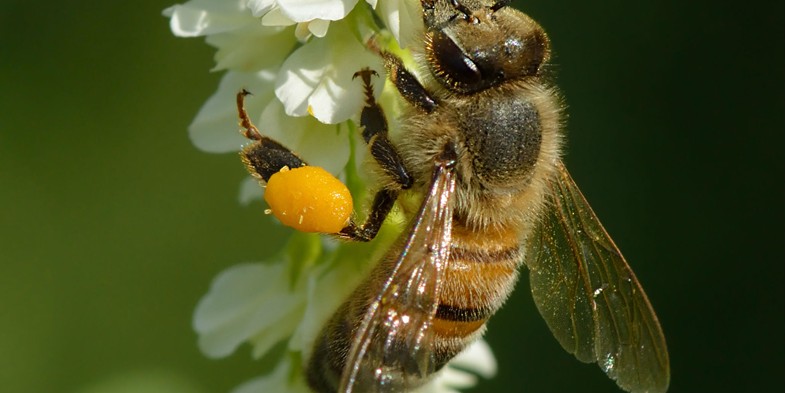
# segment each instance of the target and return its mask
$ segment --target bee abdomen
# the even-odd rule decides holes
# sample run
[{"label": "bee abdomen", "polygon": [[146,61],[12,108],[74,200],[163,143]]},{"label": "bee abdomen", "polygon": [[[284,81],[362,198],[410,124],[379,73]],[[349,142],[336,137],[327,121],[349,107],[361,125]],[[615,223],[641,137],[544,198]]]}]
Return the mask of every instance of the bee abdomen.
[{"label": "bee abdomen", "polygon": [[313,353],[306,369],[308,383],[315,392],[322,393],[330,393],[337,392],[339,381],[345,365],[352,338],[352,333],[354,329],[354,323],[349,317],[348,303],[344,303],[324,328],[316,343]]},{"label": "bee abdomen", "polygon": [[[490,233],[477,233],[468,229],[456,220],[453,224],[453,241],[436,312],[431,322],[431,328],[434,333],[432,347],[435,370],[439,370],[468,345],[480,336],[488,319],[500,308],[514,286],[521,257],[517,230],[509,230]],[[378,277],[386,277],[392,260],[383,260],[373,273],[356,289],[354,294],[339,309],[325,327],[317,341],[307,369],[309,386],[316,392],[335,392],[343,370],[346,366],[346,360],[359,324],[367,310],[369,301],[380,289],[382,281]],[[408,390],[428,380],[418,373],[418,366],[411,357],[411,349],[402,343],[389,343],[385,358],[404,366],[393,379],[402,382]]]},{"label": "bee abdomen", "polygon": [[521,259],[520,248],[517,231],[512,230],[497,232],[490,234],[473,232],[460,225],[455,225],[450,258],[440,296],[440,302],[432,323],[432,327],[436,333],[437,359],[445,363],[457,354],[482,334],[486,322],[502,305],[512,290],[517,279],[517,268]]}]

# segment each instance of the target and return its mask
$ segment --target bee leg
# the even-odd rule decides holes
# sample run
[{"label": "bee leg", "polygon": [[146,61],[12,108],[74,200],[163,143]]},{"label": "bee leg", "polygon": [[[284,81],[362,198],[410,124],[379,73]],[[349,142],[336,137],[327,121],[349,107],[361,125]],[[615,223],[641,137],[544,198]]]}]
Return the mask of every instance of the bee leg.
[{"label": "bee leg", "polygon": [[392,185],[377,192],[372,203],[370,211],[363,225],[359,226],[352,222],[339,233],[340,237],[350,240],[369,241],[375,237],[398,196],[400,190],[412,188],[413,179],[404,165],[401,157],[388,137],[388,128],[386,118],[382,109],[377,103],[373,94],[372,76],[377,75],[375,71],[367,68],[357,72],[354,76],[362,79],[365,96],[365,105],[361,113],[360,122],[363,138],[368,145],[371,155],[378,163],[384,172],[392,181]]},{"label": "bee leg", "polygon": [[406,101],[411,105],[422,110],[427,113],[432,112],[438,104],[436,100],[422,85],[411,72],[406,69],[401,59],[392,53],[382,50],[378,46],[373,38],[366,43],[368,48],[382,57],[388,77]]},{"label": "bee leg", "polygon": [[432,112],[438,104],[432,96],[412,74],[404,66],[400,58],[388,52],[382,52],[381,54],[390,80],[408,103],[428,113]]},{"label": "bee leg", "polygon": [[388,125],[383,111],[376,101],[373,94],[373,88],[370,77],[376,75],[375,71],[366,68],[356,73],[354,77],[361,76],[364,85],[365,103],[360,118],[360,125],[362,129],[362,135],[369,148],[371,155],[379,164],[387,176],[401,189],[410,189],[414,181],[409,172],[404,166],[402,158],[388,138]]},{"label": "bee leg", "polygon": [[376,193],[369,213],[365,221],[362,226],[358,226],[352,221],[336,235],[346,240],[361,241],[370,241],[376,236],[382,224],[392,208],[399,194],[399,190],[383,189]]},{"label": "bee leg", "polygon": [[243,90],[237,94],[237,105],[240,121],[240,125],[243,129],[242,134],[253,142],[245,146],[241,151],[241,158],[251,175],[258,180],[267,182],[272,175],[278,172],[284,167],[295,168],[308,165],[289,149],[272,139],[261,134],[257,128],[251,121],[244,107],[244,101],[246,95],[252,94],[246,90]]}]

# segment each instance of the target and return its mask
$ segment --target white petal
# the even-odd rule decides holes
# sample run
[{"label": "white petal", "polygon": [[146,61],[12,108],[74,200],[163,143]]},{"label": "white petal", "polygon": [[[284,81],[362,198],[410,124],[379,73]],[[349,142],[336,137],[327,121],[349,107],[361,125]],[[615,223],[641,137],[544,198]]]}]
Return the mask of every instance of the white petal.
[{"label": "white petal", "polygon": [[474,375],[461,370],[453,369],[448,366],[437,373],[437,375],[425,385],[414,390],[414,393],[460,393],[459,389],[467,389],[477,384],[477,377]]},{"label": "white petal", "polygon": [[354,73],[364,68],[371,68],[381,73],[374,86],[379,92],[384,84],[381,60],[365,48],[352,34],[344,23],[335,23],[329,35],[322,39],[314,39],[296,50],[286,61],[281,69],[276,86],[276,95],[286,108],[286,113],[295,116],[303,116],[310,113],[322,122],[331,124],[340,123],[359,113],[364,103],[361,81],[353,79]]},{"label": "white petal", "polygon": [[423,28],[420,3],[412,0],[379,0],[379,4],[375,11],[385,23],[402,48],[409,46]]},{"label": "white petal", "polygon": [[450,363],[450,365],[459,367],[475,373],[485,378],[491,378],[495,376],[497,372],[497,362],[489,346],[485,340],[479,339],[472,344],[453,359]]},{"label": "white petal", "polygon": [[251,10],[254,17],[258,17],[263,16],[272,10],[277,3],[277,0],[249,0],[247,7]]},{"label": "white petal", "polygon": [[199,347],[208,357],[222,357],[231,353],[244,341],[257,334],[264,329],[285,329],[289,327],[280,327],[276,324],[299,307],[303,307],[304,295],[290,291],[284,263],[274,264],[243,264],[227,269],[216,277],[209,291],[200,301],[195,311],[193,323],[194,329],[199,335]]},{"label": "white petal", "polygon": [[248,205],[255,200],[261,200],[263,193],[263,189],[255,178],[248,176],[241,184],[238,198],[241,205]]},{"label": "white petal", "polygon": [[291,366],[288,358],[283,358],[279,364],[272,373],[252,379],[234,389],[231,393],[301,393],[310,393],[302,378],[290,378],[291,372]]},{"label": "white petal", "polygon": [[[364,104],[364,97],[362,91],[362,86],[358,80],[353,80],[347,71],[353,69],[337,66],[332,75],[323,78],[322,82],[312,93],[308,101],[310,113],[318,120],[325,123],[332,124],[345,121],[355,115],[359,114]],[[383,81],[378,81],[378,84],[383,84]],[[361,68],[356,68],[357,72]]]},{"label": "white petal", "polygon": [[417,393],[459,393],[459,389],[465,389],[476,385],[478,380],[477,375],[483,376],[485,378],[490,378],[494,376],[496,372],[496,362],[489,347],[485,341],[481,339],[476,341],[458,355],[445,367],[426,385],[416,390]]},{"label": "white petal", "polygon": [[342,19],[350,12],[357,2],[357,0],[278,0],[278,3],[283,13],[295,22],[305,22],[317,19],[333,20],[333,21]]},{"label": "white petal", "polygon": [[218,48],[215,57],[216,65],[212,71],[227,69],[244,72],[252,72],[264,69],[279,67],[297,43],[290,30],[279,27],[267,27],[254,23],[244,28],[219,34],[211,35],[206,38],[207,43]]},{"label": "white petal", "polygon": [[236,29],[254,21],[253,17],[245,9],[246,0],[223,1],[219,2],[207,0],[193,0],[183,4],[170,7],[164,10],[163,14],[171,18],[170,27],[175,36],[192,37],[208,35]]},{"label": "white petal", "polygon": [[325,38],[311,41],[299,48],[289,56],[282,66],[278,76],[275,90],[277,98],[283,103],[287,114],[294,116],[304,116],[308,114],[308,97],[320,82],[324,73],[324,68],[329,51]]},{"label": "white petal", "polygon": [[264,15],[261,20],[263,26],[287,26],[294,25],[296,22],[292,20],[287,16],[282,13],[281,9],[276,7],[271,10]]},{"label": "white petal", "polygon": [[202,107],[194,120],[189,127],[189,134],[194,145],[205,151],[215,153],[238,152],[242,145],[247,144],[248,140],[239,133],[238,118],[235,98],[237,93],[243,88],[247,88],[255,94],[246,98],[246,109],[251,114],[260,113],[263,107],[273,99],[272,86],[274,74],[262,71],[255,73],[228,72],[221,81],[217,90]]},{"label": "white petal", "polygon": [[302,23],[298,23],[295,30],[295,35],[298,41],[302,43],[307,43],[312,36],[312,34],[308,28],[308,22],[304,22]]},{"label": "white petal", "polygon": [[289,349],[302,352],[304,360],[310,358],[312,348],[317,337],[326,323],[338,307],[354,289],[357,283],[362,279],[373,264],[369,263],[363,258],[366,263],[359,264],[343,259],[321,265],[311,271],[308,276],[306,308],[302,321],[290,340]]},{"label": "white petal", "polygon": [[[253,347],[252,354],[253,358],[260,358],[270,350],[277,343],[291,336],[295,332],[302,320],[305,307],[304,301],[296,306],[288,310],[275,320],[275,326],[263,326],[259,332],[248,340]],[[286,306],[283,304],[274,304],[273,307]]]},{"label": "white petal", "polygon": [[316,37],[324,37],[327,33],[330,24],[329,20],[317,19],[310,22],[307,22],[308,26],[308,30]]}]

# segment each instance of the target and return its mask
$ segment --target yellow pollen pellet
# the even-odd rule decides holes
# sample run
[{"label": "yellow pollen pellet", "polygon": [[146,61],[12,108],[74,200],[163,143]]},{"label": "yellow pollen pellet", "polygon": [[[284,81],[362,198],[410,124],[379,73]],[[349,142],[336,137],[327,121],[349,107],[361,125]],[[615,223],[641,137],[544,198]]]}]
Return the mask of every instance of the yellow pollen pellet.
[{"label": "yellow pollen pellet", "polygon": [[321,167],[305,166],[288,170],[283,170],[272,175],[267,183],[264,198],[270,207],[273,215],[284,224],[303,232],[337,233],[347,224],[353,209],[352,197],[349,191],[343,183]]}]

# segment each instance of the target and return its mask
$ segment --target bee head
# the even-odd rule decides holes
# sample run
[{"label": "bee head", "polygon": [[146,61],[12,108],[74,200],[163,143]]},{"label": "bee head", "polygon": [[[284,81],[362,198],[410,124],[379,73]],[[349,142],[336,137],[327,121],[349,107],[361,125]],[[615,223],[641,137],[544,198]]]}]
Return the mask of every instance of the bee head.
[{"label": "bee head", "polygon": [[428,64],[433,75],[448,90],[461,94],[475,93],[497,85],[503,82],[538,75],[542,66],[550,57],[549,41],[543,29],[528,16],[507,6],[507,0],[421,0],[425,28],[425,52]]}]

